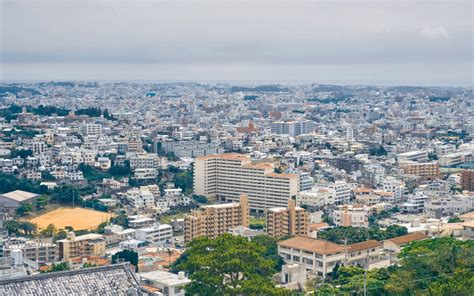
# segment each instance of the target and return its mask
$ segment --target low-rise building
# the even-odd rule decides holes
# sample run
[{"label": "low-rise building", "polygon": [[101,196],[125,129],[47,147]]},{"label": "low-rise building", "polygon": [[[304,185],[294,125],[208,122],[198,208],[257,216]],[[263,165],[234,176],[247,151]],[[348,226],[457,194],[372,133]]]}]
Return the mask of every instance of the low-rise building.
[{"label": "low-rise building", "polygon": [[136,229],[135,236],[136,240],[146,241],[154,245],[163,245],[171,242],[172,238],[172,229],[171,225],[165,224],[158,224],[151,227],[143,228]]},{"label": "low-rise building", "polygon": [[80,236],[76,236],[73,232],[69,232],[67,238],[62,240],[57,241],[59,249],[59,259],[62,260],[67,259],[72,257],[95,256],[101,256],[105,254],[105,250],[106,242],[105,238],[101,235],[92,233]]}]

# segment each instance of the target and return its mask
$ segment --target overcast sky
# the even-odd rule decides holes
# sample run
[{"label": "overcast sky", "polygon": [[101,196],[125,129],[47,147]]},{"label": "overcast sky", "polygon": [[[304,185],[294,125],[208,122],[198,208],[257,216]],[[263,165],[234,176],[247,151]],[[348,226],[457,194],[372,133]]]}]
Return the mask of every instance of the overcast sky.
[{"label": "overcast sky", "polygon": [[354,84],[455,85],[473,85],[473,9],[471,0],[422,1],[386,0],[368,1],[348,0],[284,2],[262,1],[135,1],[13,1],[1,0],[1,80],[137,80],[160,81],[166,80],[203,81],[258,81],[289,82],[312,81]]}]

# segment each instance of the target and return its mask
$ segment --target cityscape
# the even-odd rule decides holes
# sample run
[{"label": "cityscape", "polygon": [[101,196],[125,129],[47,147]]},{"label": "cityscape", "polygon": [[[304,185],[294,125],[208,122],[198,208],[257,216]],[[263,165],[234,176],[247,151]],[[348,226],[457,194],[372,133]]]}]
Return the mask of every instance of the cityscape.
[{"label": "cityscape", "polygon": [[[472,16],[459,7],[472,8],[472,2],[458,1],[453,4],[418,1],[412,9],[432,12],[420,18],[432,21],[444,10],[447,24],[420,30],[426,54],[418,66],[406,64],[406,72],[383,62],[385,54],[396,57],[395,48],[415,59],[404,48],[386,44],[365,67],[333,47],[349,71],[339,74],[327,62],[327,76],[310,67],[317,47],[305,38],[306,47],[300,53],[282,43],[281,51],[265,46],[245,47],[255,34],[274,25],[279,26],[278,18],[316,26],[300,30],[309,33],[322,25],[303,10],[316,8],[335,16],[331,2],[275,3],[275,13],[263,24],[258,21],[272,2],[218,4],[204,1],[121,3],[113,13],[127,20],[140,8],[180,11],[187,4],[203,14],[190,16],[190,22],[165,30],[153,27],[112,29],[94,18],[95,12],[108,20],[112,11],[91,12],[96,6],[113,7],[107,0],[98,4],[46,2],[44,8],[33,1],[2,1],[2,59],[0,81],[0,295],[339,295],[474,295],[474,98],[472,86],[472,42],[458,42],[461,35],[468,39],[472,33]],[[19,47],[34,41],[35,29],[47,40],[46,25],[53,20],[22,19],[26,25],[16,27],[19,15],[32,15],[35,7],[46,14],[75,8],[84,13],[84,31],[75,31],[76,26],[61,17],[58,25],[51,28],[51,39],[25,49]],[[136,33],[134,58],[126,56],[128,46],[95,48],[96,36],[122,30],[125,35]],[[379,11],[396,25],[398,17],[406,19],[405,31],[417,18],[391,0],[384,4],[361,4],[368,11]],[[148,40],[147,29],[158,34],[183,33],[182,39],[168,39],[163,46],[150,45],[151,51],[141,49],[141,41]],[[247,28],[230,26],[244,14],[251,7],[248,17],[256,32],[241,36]],[[222,28],[201,20],[207,7],[215,6],[223,15],[207,12]],[[291,72],[301,64],[285,54],[306,56],[308,67],[295,75]],[[366,28],[363,20],[352,23],[353,13],[340,27]],[[261,35],[271,46],[294,28],[288,24],[288,30],[275,37]],[[162,10],[155,19],[136,22],[164,24],[167,17]],[[193,24],[197,32],[206,27],[210,32],[197,42],[193,33]],[[91,42],[77,53],[77,36]],[[97,26],[97,35],[82,36],[91,25]],[[393,34],[393,27],[366,34]],[[367,58],[356,44],[353,55]],[[246,63],[254,59],[263,61],[248,68]],[[347,3],[347,13],[361,9]],[[220,48],[199,42],[222,42]],[[17,30],[26,34],[23,41],[17,38]],[[55,38],[66,32],[74,38]],[[320,58],[334,59],[322,50]],[[337,35],[341,28],[336,26],[329,31]],[[233,66],[219,72],[230,60]],[[350,38],[365,40],[363,33]],[[186,43],[193,44],[191,58]],[[135,71],[151,68],[136,77]],[[187,64],[190,72],[178,72]],[[208,62],[212,55],[219,65]],[[433,39],[442,40],[438,48]]]}]

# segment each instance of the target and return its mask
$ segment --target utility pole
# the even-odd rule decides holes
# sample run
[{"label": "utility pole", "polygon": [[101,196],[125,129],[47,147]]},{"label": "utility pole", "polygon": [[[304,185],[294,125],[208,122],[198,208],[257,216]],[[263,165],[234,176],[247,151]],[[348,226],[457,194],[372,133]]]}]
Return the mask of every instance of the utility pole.
[{"label": "utility pole", "polygon": [[364,269],[364,296],[367,296],[367,269]]}]

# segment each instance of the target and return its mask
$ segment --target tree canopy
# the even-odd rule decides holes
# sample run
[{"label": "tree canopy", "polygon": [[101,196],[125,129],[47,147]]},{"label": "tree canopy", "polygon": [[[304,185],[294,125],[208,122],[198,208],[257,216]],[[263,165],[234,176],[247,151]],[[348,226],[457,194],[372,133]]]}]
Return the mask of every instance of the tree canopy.
[{"label": "tree canopy", "polygon": [[203,237],[199,237],[195,239],[189,244],[188,248],[177,261],[173,268],[176,271],[182,270],[187,271],[192,282],[186,288],[186,292],[192,295],[286,295],[290,293],[282,289],[276,289],[271,281],[271,275],[275,272],[276,260],[270,257],[265,257],[266,247],[255,242],[249,241],[245,238],[228,234],[225,234],[214,239]]},{"label": "tree canopy", "polygon": [[[398,266],[367,271],[367,295],[471,295],[474,288],[474,241],[462,241],[446,237],[413,242],[404,247],[399,256],[399,262]],[[363,295],[364,279],[364,270],[357,266],[339,267],[335,276],[316,290],[316,295]]]},{"label": "tree canopy", "polygon": [[350,244],[356,243],[368,240],[376,240],[380,241],[391,238],[407,234],[407,230],[406,227],[395,225],[390,225],[386,230],[382,230],[377,227],[371,227],[367,228],[363,227],[338,227],[330,228],[323,230],[318,233],[318,237],[325,240],[340,244],[343,244],[345,239],[347,239],[347,243]]}]

